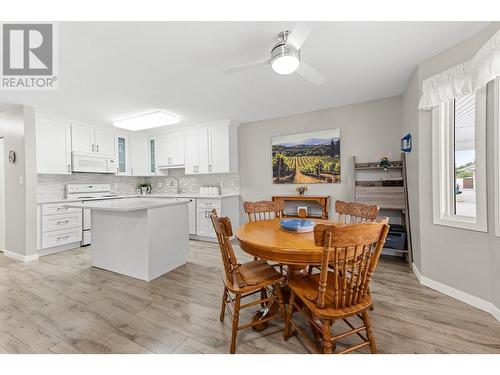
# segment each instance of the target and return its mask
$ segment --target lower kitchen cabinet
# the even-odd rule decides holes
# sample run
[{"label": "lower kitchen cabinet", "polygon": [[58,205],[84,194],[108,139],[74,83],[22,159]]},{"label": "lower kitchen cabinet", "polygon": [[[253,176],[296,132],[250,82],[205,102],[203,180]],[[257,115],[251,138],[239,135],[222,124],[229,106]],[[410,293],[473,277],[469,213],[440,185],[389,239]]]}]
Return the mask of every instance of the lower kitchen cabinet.
[{"label": "lower kitchen cabinet", "polygon": [[193,236],[197,234],[196,225],[197,220],[196,199],[190,199],[190,201],[188,204],[188,220],[189,222],[188,227],[188,231],[190,236]]},{"label": "lower kitchen cabinet", "polygon": [[197,220],[196,224],[197,236],[216,239],[216,236],[210,216],[211,212],[214,208],[219,216],[226,216],[230,218],[234,231],[239,225],[239,196],[230,196],[232,197],[209,198],[197,198],[196,218]]},{"label": "lower kitchen cabinet", "polygon": [[38,249],[43,255],[58,251],[57,248],[60,247],[64,250],[63,246],[78,247],[82,238],[82,210],[78,209],[65,207],[65,202],[55,203],[42,204],[38,206]]}]

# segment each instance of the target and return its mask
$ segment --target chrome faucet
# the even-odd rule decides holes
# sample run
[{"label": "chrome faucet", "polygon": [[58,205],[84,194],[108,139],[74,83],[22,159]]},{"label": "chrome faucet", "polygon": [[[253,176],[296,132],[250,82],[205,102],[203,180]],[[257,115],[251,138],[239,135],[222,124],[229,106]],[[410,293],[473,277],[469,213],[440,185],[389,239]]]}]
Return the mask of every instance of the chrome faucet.
[{"label": "chrome faucet", "polygon": [[179,179],[175,177],[173,177],[173,181],[174,179],[177,183],[177,185],[176,194],[180,194],[181,192],[180,186]]}]

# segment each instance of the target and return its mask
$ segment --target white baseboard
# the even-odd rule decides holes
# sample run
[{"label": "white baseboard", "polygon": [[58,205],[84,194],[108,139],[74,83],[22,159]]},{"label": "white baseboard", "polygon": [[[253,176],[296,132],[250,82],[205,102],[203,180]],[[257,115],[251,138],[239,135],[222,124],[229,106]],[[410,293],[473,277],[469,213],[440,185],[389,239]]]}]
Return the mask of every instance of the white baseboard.
[{"label": "white baseboard", "polygon": [[412,268],[418,280],[421,284],[453,298],[489,313],[499,321],[500,321],[500,309],[495,306],[490,302],[484,300],[464,292],[441,283],[428,278],[422,275],[414,263],[412,263]]},{"label": "white baseboard", "polygon": [[38,252],[39,256],[44,256],[53,254],[58,253],[64,251],[80,248],[80,242],[76,242],[74,243],[68,244],[54,247],[45,249],[40,249]]},{"label": "white baseboard", "polygon": [[22,262],[28,262],[38,260],[39,256],[36,252],[36,254],[27,255],[27,256],[16,253],[11,251],[5,250],[4,251],[4,255],[6,256]]}]

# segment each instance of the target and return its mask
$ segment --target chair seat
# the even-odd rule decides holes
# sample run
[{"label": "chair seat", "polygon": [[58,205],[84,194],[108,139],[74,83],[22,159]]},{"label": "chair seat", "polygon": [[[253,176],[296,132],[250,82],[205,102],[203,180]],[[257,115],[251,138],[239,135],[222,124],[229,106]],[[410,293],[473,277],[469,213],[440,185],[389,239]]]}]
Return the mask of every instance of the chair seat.
[{"label": "chair seat", "polygon": [[228,280],[226,277],[222,277],[226,287],[233,293],[244,293],[251,292],[276,283],[283,280],[284,278],[275,268],[263,260],[255,260],[250,262],[243,264],[238,268],[243,279],[247,284],[245,287],[240,287],[237,282],[235,272],[234,275],[233,280]]},{"label": "chair seat", "polygon": [[[335,308],[333,298],[333,294],[329,293],[325,296],[325,304],[324,308],[319,308],[316,304],[316,299],[318,295],[319,274],[313,274],[309,276],[295,279],[288,281],[288,286],[306,306],[309,309],[313,312],[313,314],[321,318],[334,320],[356,315],[370,308],[372,304],[371,296],[367,294],[361,298],[357,304],[344,308]],[[334,281],[333,277],[328,277],[326,289],[331,290],[335,289],[333,285]],[[339,278],[339,286],[343,282],[342,278]]]}]

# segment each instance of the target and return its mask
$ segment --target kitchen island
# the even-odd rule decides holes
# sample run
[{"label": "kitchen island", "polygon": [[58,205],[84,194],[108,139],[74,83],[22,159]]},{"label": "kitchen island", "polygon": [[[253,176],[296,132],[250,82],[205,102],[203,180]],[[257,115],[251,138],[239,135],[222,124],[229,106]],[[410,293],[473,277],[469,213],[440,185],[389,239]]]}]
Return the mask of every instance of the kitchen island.
[{"label": "kitchen island", "polygon": [[92,235],[91,258],[92,266],[148,281],[160,276],[186,263],[189,245],[188,238],[188,199],[128,198],[124,199],[103,200],[81,203],[69,203],[65,206],[72,208],[83,208],[91,210],[92,220]]}]

